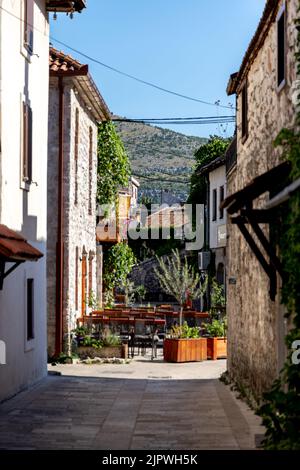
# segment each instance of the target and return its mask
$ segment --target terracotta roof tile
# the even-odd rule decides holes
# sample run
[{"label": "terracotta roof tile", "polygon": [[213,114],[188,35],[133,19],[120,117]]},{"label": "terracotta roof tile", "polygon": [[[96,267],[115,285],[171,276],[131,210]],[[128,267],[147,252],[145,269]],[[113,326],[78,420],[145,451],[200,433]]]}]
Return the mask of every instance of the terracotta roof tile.
[{"label": "terracotta roof tile", "polygon": [[34,261],[39,259],[39,258],[43,257],[43,253],[42,253],[27,242],[25,238],[16,232],[11,230],[7,226],[0,224],[0,256],[10,259],[24,261],[29,260]]},{"label": "terracotta roof tile", "polygon": [[73,58],[69,55],[64,54],[63,52],[59,51],[52,47],[50,47],[49,56],[49,66],[51,72],[76,72],[74,71],[86,73],[88,69],[88,66],[82,64]]}]

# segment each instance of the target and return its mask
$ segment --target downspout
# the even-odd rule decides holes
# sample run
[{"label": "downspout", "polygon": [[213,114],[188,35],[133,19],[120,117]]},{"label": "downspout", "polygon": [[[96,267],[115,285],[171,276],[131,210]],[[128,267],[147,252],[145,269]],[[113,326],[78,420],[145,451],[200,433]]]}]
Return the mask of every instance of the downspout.
[{"label": "downspout", "polygon": [[2,27],[2,0],[0,0],[0,222],[2,219],[2,46],[3,40],[1,35]]},{"label": "downspout", "polygon": [[64,193],[63,182],[64,158],[64,88],[63,77],[60,75],[58,84],[59,92],[59,141],[58,176],[58,204],[57,237],[56,262],[56,320],[55,343],[55,354],[58,355],[63,351],[63,281],[64,259],[63,227],[64,223],[63,204]]}]

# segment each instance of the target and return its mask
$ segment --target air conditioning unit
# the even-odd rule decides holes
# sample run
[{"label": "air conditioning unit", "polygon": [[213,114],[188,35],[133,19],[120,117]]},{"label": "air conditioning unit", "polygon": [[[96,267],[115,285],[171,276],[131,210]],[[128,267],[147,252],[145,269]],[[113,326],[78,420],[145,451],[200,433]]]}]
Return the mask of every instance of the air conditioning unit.
[{"label": "air conditioning unit", "polygon": [[199,270],[203,271],[207,271],[211,261],[211,252],[199,252],[198,255],[198,264]]}]

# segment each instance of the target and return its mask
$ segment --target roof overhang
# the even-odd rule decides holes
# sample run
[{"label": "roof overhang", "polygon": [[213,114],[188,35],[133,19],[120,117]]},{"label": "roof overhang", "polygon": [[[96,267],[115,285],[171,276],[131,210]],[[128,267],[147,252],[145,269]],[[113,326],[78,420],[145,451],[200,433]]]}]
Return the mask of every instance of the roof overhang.
[{"label": "roof overhang", "polygon": [[87,0],[47,0],[46,3],[46,7],[47,11],[52,12],[64,12],[68,13],[77,12],[81,13],[81,11],[85,8],[87,4]]},{"label": "roof overhang", "polygon": [[251,66],[263,44],[265,40],[270,28],[272,24],[275,20],[281,0],[267,0],[264,11],[256,31],[252,39],[244,56],[239,72],[231,75],[228,85],[227,90],[228,96],[239,92],[241,87],[248,73]]},{"label": "roof overhang", "polygon": [[[89,72],[89,66],[80,64],[79,62],[59,51],[57,51],[53,48],[50,48],[50,77],[66,79],[71,80],[78,91],[87,108],[97,122],[101,122],[111,120],[111,113]],[[55,64],[55,59],[64,63],[64,69],[59,63]]]},{"label": "roof overhang", "polygon": [[97,121],[100,122],[106,121],[111,119],[111,114],[108,107],[105,102],[96,85],[89,73],[86,74],[74,76],[74,80],[77,88],[88,109]]},{"label": "roof overhang", "polygon": [[[0,290],[2,290],[3,286],[4,279],[10,274],[22,263],[26,261],[37,261],[44,256],[41,252],[27,242],[27,240],[16,232],[11,230],[4,225],[0,225]],[[5,268],[6,263],[11,263],[13,264],[6,272]]]},{"label": "roof overhang", "polygon": [[226,157],[227,156],[223,155],[219,157],[218,157],[209,163],[199,168],[196,172],[196,174],[200,176],[211,172],[224,165],[225,165],[226,161]]}]

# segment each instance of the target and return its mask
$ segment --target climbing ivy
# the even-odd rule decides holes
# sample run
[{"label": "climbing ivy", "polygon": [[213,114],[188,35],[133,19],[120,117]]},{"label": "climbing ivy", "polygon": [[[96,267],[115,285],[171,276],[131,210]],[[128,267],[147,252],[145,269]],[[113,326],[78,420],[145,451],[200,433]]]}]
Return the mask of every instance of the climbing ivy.
[{"label": "climbing ivy", "polygon": [[209,163],[218,157],[224,155],[230,143],[231,139],[228,139],[217,136],[210,136],[210,137],[207,143],[203,145],[197,150],[195,154],[195,158],[196,162],[194,167],[194,171],[191,177],[191,181],[190,194],[188,199],[188,203],[195,204],[206,203],[207,188],[206,177],[204,176],[199,176],[197,173],[200,168],[205,165]]},{"label": "climbing ivy", "polygon": [[[271,390],[263,396],[264,403],[257,412],[263,419],[263,423],[267,428],[264,444],[264,448],[273,450],[288,449],[300,450],[300,365],[293,364],[292,359],[293,351],[292,347],[295,340],[300,340],[300,194],[298,190],[289,200],[281,210],[280,216],[281,222],[279,231],[280,239],[280,249],[284,273],[282,293],[282,303],[286,306],[287,314],[292,326],[286,338],[286,343],[289,354],[279,378],[275,381]],[[282,149],[283,158],[291,163],[290,181],[300,178],[300,112],[297,117],[297,126],[294,130],[288,129],[283,129],[275,141],[275,146]],[[298,74],[300,76],[300,54],[298,51],[296,55]],[[297,22],[298,38],[298,46],[300,46],[300,18]]]},{"label": "climbing ivy", "polygon": [[112,291],[116,287],[123,287],[126,282],[127,278],[136,262],[136,259],[131,248],[130,248],[126,242],[122,242],[115,245],[107,251],[107,255],[104,259],[103,276],[104,286],[106,291]]},{"label": "climbing ivy", "polygon": [[130,168],[129,161],[122,142],[117,133],[114,124],[110,121],[100,123],[98,131],[98,168],[97,191],[97,202],[100,204],[110,204],[115,202],[119,187],[128,185],[128,181],[130,174]]}]

